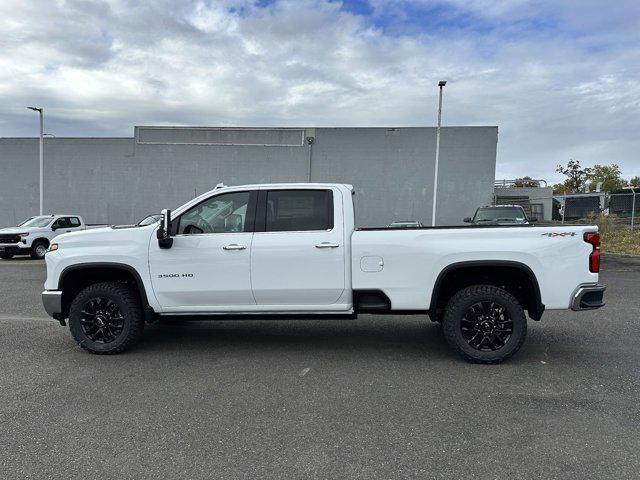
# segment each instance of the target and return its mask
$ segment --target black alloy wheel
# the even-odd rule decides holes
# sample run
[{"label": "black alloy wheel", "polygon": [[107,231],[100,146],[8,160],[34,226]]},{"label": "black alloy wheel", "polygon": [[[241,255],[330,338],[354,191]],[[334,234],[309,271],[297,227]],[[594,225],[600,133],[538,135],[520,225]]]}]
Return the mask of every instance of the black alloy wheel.
[{"label": "black alloy wheel", "polygon": [[513,333],[513,322],[508,312],[504,306],[494,301],[485,300],[475,303],[469,307],[461,319],[460,326],[463,337],[470,347],[480,351],[494,351],[504,347]]},{"label": "black alloy wheel", "polygon": [[124,332],[124,318],[118,306],[114,301],[104,297],[93,297],[84,303],[81,311],[80,322],[82,330],[88,339],[97,343],[107,344],[116,340]]},{"label": "black alloy wheel", "polygon": [[111,354],[123,352],[139,341],[143,332],[145,320],[141,303],[141,297],[134,285],[116,281],[93,284],[87,287],[77,294],[71,303],[69,310],[69,325],[72,336],[81,347],[92,353],[101,354]]},{"label": "black alloy wheel", "polygon": [[445,309],[443,319],[443,332],[446,340],[453,350],[469,362],[488,364],[499,363],[515,354],[524,343],[527,331],[527,319],[522,305],[512,294],[497,286],[480,284],[463,288],[451,297]]}]

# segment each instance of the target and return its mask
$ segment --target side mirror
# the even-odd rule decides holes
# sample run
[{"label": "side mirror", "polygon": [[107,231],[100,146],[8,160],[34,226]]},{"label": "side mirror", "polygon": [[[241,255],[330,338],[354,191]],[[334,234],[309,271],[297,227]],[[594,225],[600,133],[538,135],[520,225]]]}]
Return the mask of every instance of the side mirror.
[{"label": "side mirror", "polygon": [[466,217],[462,220],[466,223],[470,223],[472,222],[472,218],[470,217]]},{"label": "side mirror", "polygon": [[162,249],[167,249],[172,247],[173,241],[171,237],[171,211],[166,209],[161,211],[162,217],[161,221],[160,226],[157,231],[158,246]]},{"label": "side mirror", "polygon": [[54,223],[51,228],[52,231],[56,231],[59,227],[58,225]]}]

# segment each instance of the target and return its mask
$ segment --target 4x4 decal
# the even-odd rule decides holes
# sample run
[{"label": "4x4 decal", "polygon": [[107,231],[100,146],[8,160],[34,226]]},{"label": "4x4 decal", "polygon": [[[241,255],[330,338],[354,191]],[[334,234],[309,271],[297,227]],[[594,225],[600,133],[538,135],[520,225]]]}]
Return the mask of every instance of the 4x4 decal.
[{"label": "4x4 decal", "polygon": [[541,236],[554,237],[559,237],[574,236],[577,234],[574,232],[551,232],[547,233],[542,233]]}]

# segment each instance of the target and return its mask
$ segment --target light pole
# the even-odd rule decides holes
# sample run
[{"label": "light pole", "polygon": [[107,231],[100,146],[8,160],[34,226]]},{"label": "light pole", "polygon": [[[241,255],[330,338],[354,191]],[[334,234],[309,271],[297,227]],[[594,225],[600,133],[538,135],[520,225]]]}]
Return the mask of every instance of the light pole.
[{"label": "light pole", "polygon": [[39,140],[39,215],[43,215],[43,145],[44,129],[43,108],[33,107],[27,107],[28,109],[39,112],[40,127]]},{"label": "light pole", "polygon": [[440,138],[441,122],[442,108],[443,88],[447,82],[442,80],[438,82],[439,90],[439,97],[438,118],[436,136],[436,154],[435,158],[434,181],[433,195],[432,216],[432,226],[436,226],[436,208],[437,196],[438,174],[439,161],[440,149]]}]

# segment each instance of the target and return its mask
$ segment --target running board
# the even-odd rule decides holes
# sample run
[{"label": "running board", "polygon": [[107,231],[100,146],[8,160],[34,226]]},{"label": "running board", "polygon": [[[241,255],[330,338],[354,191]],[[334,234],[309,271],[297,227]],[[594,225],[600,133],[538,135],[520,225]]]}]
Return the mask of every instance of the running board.
[{"label": "running board", "polygon": [[231,320],[323,320],[354,320],[358,318],[356,313],[339,314],[333,313],[321,314],[297,312],[293,313],[260,313],[262,312],[237,314],[229,313],[204,313],[197,312],[193,313],[164,313],[158,314],[158,318],[170,320],[218,320],[222,321]]}]

